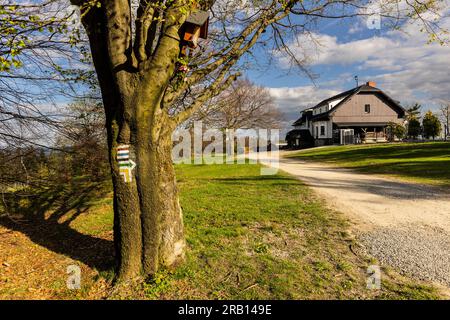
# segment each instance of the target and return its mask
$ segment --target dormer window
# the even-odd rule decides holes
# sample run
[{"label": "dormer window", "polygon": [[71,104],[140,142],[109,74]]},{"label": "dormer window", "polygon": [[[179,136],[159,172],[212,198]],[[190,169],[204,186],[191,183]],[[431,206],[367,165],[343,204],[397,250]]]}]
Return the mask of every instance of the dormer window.
[{"label": "dormer window", "polygon": [[366,104],[365,107],[365,113],[369,114],[370,112],[370,106],[371,108],[370,104]]}]

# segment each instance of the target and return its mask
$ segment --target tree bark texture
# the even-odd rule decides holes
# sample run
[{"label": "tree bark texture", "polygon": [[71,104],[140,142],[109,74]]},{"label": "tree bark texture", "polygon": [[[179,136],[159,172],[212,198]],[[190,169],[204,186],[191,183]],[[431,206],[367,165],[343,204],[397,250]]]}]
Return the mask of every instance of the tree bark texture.
[{"label": "tree bark texture", "polygon": [[[88,35],[95,68],[99,81],[105,110],[110,162],[114,192],[114,242],[116,251],[117,271],[117,280],[126,280],[142,275],[153,275],[159,268],[174,266],[183,260],[185,243],[184,239],[182,213],[179,202],[174,169],[171,157],[172,142],[171,136],[176,124],[169,121],[167,113],[163,112],[161,103],[164,92],[173,73],[179,52],[178,25],[184,20],[179,18],[171,24],[166,22],[166,29],[151,60],[138,63],[131,49],[130,20],[131,15],[128,1],[102,1],[102,8],[91,8],[84,14],[83,22]],[[130,158],[138,164],[132,172],[132,180],[126,182],[120,172],[117,156],[117,148],[122,145],[129,145]]]}]

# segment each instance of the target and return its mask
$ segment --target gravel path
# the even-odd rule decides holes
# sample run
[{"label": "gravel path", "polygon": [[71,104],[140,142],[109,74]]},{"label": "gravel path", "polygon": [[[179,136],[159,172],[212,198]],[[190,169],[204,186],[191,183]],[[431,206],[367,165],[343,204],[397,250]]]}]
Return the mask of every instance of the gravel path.
[{"label": "gravel path", "polygon": [[377,258],[384,263],[398,269],[400,272],[409,274],[418,278],[439,282],[450,287],[450,193],[439,192],[434,188],[418,184],[401,182],[396,180],[368,174],[361,174],[353,171],[282,157],[288,152],[281,152],[281,158],[278,164],[268,162],[273,159],[263,159],[262,163],[272,167],[276,167],[296,177],[312,188],[315,192],[324,198],[329,206],[347,215],[354,224],[353,228],[359,236],[368,253]]},{"label": "gravel path", "polygon": [[413,225],[397,226],[394,228],[380,228],[373,231],[361,234],[360,239],[362,245],[366,252],[378,259],[383,264],[391,266],[399,270],[403,273],[417,278],[422,280],[435,281],[450,287],[450,235],[440,228],[414,224]]}]

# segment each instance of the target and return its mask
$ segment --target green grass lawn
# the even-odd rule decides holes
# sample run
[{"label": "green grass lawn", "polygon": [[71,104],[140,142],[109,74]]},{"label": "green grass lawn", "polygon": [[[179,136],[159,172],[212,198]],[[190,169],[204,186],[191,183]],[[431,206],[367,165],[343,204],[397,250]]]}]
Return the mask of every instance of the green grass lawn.
[{"label": "green grass lawn", "polygon": [[146,288],[147,297],[170,299],[291,299],[378,298],[433,298],[435,293],[429,287],[388,275],[384,280],[384,289],[377,292],[366,289],[366,268],[370,261],[354,255],[348,248],[353,242],[347,234],[347,224],[341,215],[328,209],[301,183],[287,175],[259,176],[260,168],[255,165],[236,165],[188,166],[184,165],[177,168],[179,185],[181,190],[181,203],[184,211],[188,249],[186,264],[174,272],[161,272]]},{"label": "green grass lawn", "polygon": [[304,150],[288,156],[306,160],[312,160],[337,165],[340,167],[355,169],[361,172],[367,173],[384,174],[391,175],[403,179],[416,182],[448,187],[450,184],[450,142],[430,142],[428,143],[408,143],[394,144],[338,146]]},{"label": "green grass lawn", "polygon": [[[342,215],[327,208],[300,182],[284,174],[273,176],[260,176],[260,166],[244,165],[177,165],[177,175],[184,215],[187,243],[186,263],[173,270],[162,270],[146,283],[141,283],[132,290],[111,289],[112,268],[97,271],[95,267],[83,264],[83,291],[65,290],[66,264],[77,263],[68,261],[68,255],[76,257],[78,261],[106,262],[112,258],[112,196],[97,188],[91,197],[82,198],[79,193],[73,193],[74,201],[64,196],[64,203],[74,203],[71,207],[57,211],[57,220],[47,217],[39,223],[46,228],[22,225],[12,234],[2,231],[3,237],[0,246],[0,259],[9,259],[12,268],[22,268],[23,276],[5,275],[7,286],[0,290],[0,298],[32,298],[97,299],[101,298],[190,299],[423,299],[440,297],[437,290],[421,282],[402,277],[392,270],[383,269],[382,290],[366,290],[367,266],[374,263],[370,258],[354,254],[350,248],[358,246],[349,234],[347,222]],[[29,273],[29,269],[46,270],[47,274],[44,278],[41,272]],[[76,255],[70,248],[71,243],[75,243]],[[11,222],[3,221],[3,226],[11,226]],[[30,286],[37,288],[34,292],[27,291]],[[73,185],[70,190],[83,190]],[[63,243],[65,250],[60,250]]]}]

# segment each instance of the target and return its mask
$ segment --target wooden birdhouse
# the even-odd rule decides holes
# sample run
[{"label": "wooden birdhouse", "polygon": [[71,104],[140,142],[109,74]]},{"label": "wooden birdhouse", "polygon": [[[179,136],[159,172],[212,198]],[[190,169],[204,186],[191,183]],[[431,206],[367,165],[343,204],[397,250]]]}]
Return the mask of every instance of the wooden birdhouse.
[{"label": "wooden birdhouse", "polygon": [[207,39],[208,34],[209,14],[207,11],[200,10],[196,10],[190,14],[182,28],[182,45],[185,52],[186,46],[193,49],[197,47],[199,39]]}]

